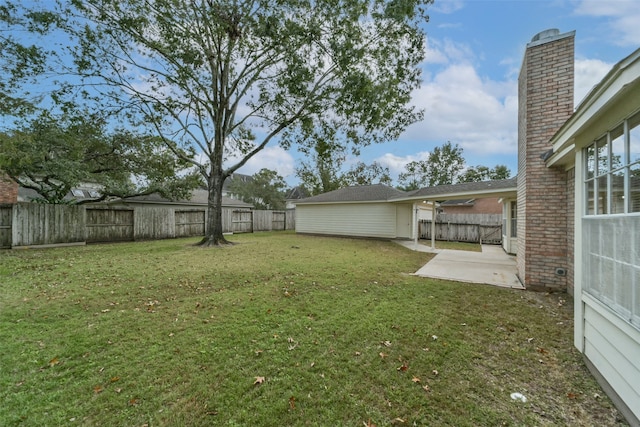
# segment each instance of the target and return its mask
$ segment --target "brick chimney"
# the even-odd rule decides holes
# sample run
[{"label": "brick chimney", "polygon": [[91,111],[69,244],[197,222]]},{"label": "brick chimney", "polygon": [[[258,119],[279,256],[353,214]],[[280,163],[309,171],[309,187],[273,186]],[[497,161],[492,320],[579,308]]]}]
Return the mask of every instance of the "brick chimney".
[{"label": "brick chimney", "polygon": [[551,147],[549,140],[574,111],[574,47],[575,31],[561,34],[556,28],[538,33],[527,46],[519,77],[518,150],[518,197],[517,201],[518,217],[517,235],[518,239],[518,275],[528,289],[548,291],[567,290],[566,274],[569,267],[567,205],[567,171],[546,168],[543,156]]},{"label": "brick chimney", "polygon": [[18,198],[18,184],[5,175],[0,172],[0,204],[12,204],[17,202]]}]

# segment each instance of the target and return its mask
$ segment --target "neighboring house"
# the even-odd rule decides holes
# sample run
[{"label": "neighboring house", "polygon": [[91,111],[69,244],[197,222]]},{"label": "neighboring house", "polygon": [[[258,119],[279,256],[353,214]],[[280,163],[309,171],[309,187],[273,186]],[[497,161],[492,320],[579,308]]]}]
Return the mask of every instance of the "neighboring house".
[{"label": "neighboring house", "polygon": [[476,198],[447,200],[440,203],[440,211],[445,214],[467,214],[471,215],[480,214],[493,214],[502,215],[503,211],[503,207],[502,200],[493,196],[492,198]]},{"label": "neighboring house", "polygon": [[[98,199],[101,195],[98,186],[88,184],[73,188],[69,191],[64,200],[70,202],[74,201],[83,202],[90,200]],[[20,186],[18,189],[17,202],[31,202],[42,198],[37,191]]]},{"label": "neighboring house", "polygon": [[245,183],[251,181],[253,178],[249,175],[237,173],[234,173],[225,180],[223,184],[222,193],[223,197],[238,199],[238,194],[234,194],[230,189],[231,185],[235,182],[243,182]]},{"label": "neighboring house", "polygon": [[0,204],[10,204],[18,202],[18,184],[16,183],[7,176],[0,173]]},{"label": "neighboring house", "polygon": [[287,194],[285,198],[286,202],[286,209],[295,209],[295,203],[299,200],[309,197],[309,195],[305,189],[301,186],[296,186],[290,190]]},{"label": "neighboring house", "polygon": [[[205,210],[208,203],[208,191],[203,189],[197,189],[192,192],[191,198],[172,201],[163,197],[156,193],[150,195],[129,197],[124,199],[118,199],[104,203],[110,206],[150,206],[173,207],[177,209],[196,209]],[[222,196],[222,207],[249,210],[253,209],[253,205],[230,197]]]},{"label": "neighboring house", "polygon": [[[121,206],[172,207],[178,209],[198,209],[205,210],[208,202],[208,194],[207,190],[201,189],[195,189],[189,199],[171,200],[163,197],[156,193],[148,195],[114,199],[93,203],[89,202],[90,205]],[[84,202],[95,199],[100,197],[99,190],[95,187],[88,185],[75,188],[71,190],[65,199],[71,201],[75,200]],[[16,202],[29,202],[41,198],[36,191],[22,187],[18,187]],[[233,198],[222,196],[222,206],[226,208],[249,209],[253,209],[253,205]]]}]

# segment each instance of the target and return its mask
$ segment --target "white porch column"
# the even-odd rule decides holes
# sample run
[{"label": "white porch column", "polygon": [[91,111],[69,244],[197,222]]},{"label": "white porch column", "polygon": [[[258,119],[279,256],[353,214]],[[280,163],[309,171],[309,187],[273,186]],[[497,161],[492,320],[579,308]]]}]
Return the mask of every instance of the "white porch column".
[{"label": "white porch column", "polygon": [[412,229],[412,235],[414,239],[414,245],[417,246],[418,244],[419,234],[418,213],[418,205],[415,201],[412,206]]},{"label": "white porch column", "polygon": [[435,232],[436,228],[435,224],[436,220],[436,201],[434,200],[435,201],[431,201],[432,207],[432,211],[431,232],[431,247],[434,251],[435,249]]}]

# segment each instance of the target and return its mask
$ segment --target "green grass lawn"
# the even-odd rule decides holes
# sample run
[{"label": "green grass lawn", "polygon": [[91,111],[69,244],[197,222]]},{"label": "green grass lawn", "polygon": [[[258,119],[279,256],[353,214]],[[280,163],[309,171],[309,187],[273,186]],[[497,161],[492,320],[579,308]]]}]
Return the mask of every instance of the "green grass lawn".
[{"label": "green grass lawn", "polygon": [[[572,347],[572,302],[565,294],[551,295],[418,278],[410,275],[433,256],[386,242],[300,236],[290,233],[262,233],[230,236],[236,245],[221,249],[204,249],[192,246],[198,239],[187,239],[38,250],[0,251],[0,426],[108,425],[113,426],[336,426],[389,425],[451,426],[620,425],[618,413],[587,371],[578,352]],[[526,403],[510,399],[514,391],[525,395]]]}]

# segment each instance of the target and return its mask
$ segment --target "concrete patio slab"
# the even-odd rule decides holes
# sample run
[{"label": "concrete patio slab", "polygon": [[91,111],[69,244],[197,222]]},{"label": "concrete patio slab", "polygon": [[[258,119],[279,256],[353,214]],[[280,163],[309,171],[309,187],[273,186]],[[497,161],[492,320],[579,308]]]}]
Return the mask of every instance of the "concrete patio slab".
[{"label": "concrete patio slab", "polygon": [[506,254],[500,246],[482,245],[482,252],[476,252],[457,250],[433,250],[428,246],[408,241],[396,241],[400,244],[412,250],[436,253],[436,256],[414,274],[418,276],[463,282],[485,284],[517,289],[524,289],[517,275],[516,257]]}]

